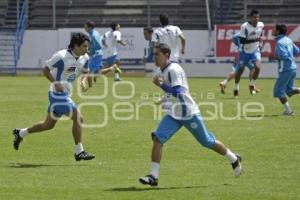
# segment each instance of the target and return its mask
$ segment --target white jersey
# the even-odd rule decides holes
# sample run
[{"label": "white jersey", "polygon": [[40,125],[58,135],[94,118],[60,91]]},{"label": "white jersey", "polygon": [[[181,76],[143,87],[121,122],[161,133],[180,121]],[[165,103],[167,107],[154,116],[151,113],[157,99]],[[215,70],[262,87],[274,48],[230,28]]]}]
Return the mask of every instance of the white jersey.
[{"label": "white jersey", "polygon": [[[240,37],[245,38],[248,40],[251,40],[260,38],[262,36],[263,32],[264,25],[263,22],[258,22],[256,27],[253,27],[249,22],[245,22],[245,23],[241,25],[240,32]],[[244,44],[243,47],[244,52],[248,53],[252,53],[255,51],[259,50],[259,42],[253,42],[255,43]]]},{"label": "white jersey", "polygon": [[[89,71],[87,61],[89,60],[89,56],[86,54],[81,56],[76,59],[71,51],[71,50],[64,49],[57,52],[48,60],[46,62],[46,67],[48,67],[49,68],[51,73],[55,80],[56,81],[60,81],[62,84],[64,88],[64,92],[70,94],[71,90],[72,84],[80,72],[87,72]],[[54,92],[55,92],[55,87],[51,83],[49,91]]]},{"label": "white jersey", "polygon": [[104,57],[106,58],[117,55],[117,47],[118,41],[121,41],[121,32],[117,30],[113,31],[109,31],[104,34],[103,39],[105,44],[104,47]]},{"label": "white jersey", "polygon": [[171,87],[180,86],[181,86],[181,91],[179,95],[175,97],[173,95],[169,93],[165,93],[162,105],[163,110],[169,115],[176,119],[187,119],[193,115],[199,113],[199,109],[197,105],[190,94],[187,80],[186,75],[184,71],[180,65],[176,63],[169,63],[168,65],[162,72],[163,83]]},{"label": "white jersey", "polygon": [[150,41],[157,43],[163,43],[168,44],[171,50],[170,61],[178,62],[179,61],[180,51],[180,41],[179,37],[182,33],[182,32],[179,27],[171,25],[167,25],[169,26],[161,27],[155,30],[152,36],[152,40]]}]

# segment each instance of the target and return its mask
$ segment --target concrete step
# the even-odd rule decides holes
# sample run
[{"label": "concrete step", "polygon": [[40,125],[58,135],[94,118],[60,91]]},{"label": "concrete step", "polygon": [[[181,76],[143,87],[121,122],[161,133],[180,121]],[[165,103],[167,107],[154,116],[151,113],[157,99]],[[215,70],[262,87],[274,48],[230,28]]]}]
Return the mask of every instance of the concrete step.
[{"label": "concrete step", "polygon": [[5,45],[1,45],[0,47],[2,50],[9,51],[13,51],[14,50],[14,46],[12,45],[7,46]]},{"label": "concrete step", "polygon": [[5,40],[15,40],[15,35],[11,35],[5,34],[7,35],[3,34],[4,35],[0,34],[0,41]]},{"label": "concrete step", "polygon": [[14,56],[14,52],[12,51],[0,51],[0,57],[7,56]]},{"label": "concrete step", "polygon": [[1,66],[5,66],[9,65],[10,66],[14,66],[14,61],[1,61],[0,64]]},{"label": "concrete step", "polygon": [[0,46],[11,46],[15,44],[15,40],[0,40]]}]

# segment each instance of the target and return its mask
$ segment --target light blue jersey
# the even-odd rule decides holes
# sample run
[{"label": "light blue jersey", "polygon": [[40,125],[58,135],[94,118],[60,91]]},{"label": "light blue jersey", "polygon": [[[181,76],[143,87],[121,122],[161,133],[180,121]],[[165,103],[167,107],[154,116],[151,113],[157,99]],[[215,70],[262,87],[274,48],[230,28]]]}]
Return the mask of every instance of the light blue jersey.
[{"label": "light blue jersey", "polygon": [[276,45],[275,52],[276,50],[276,55],[279,61],[279,66],[278,71],[281,72],[287,71],[290,70],[295,69],[297,68],[294,56],[299,53],[299,48],[294,44],[292,40],[284,35],[280,35],[276,37]]},{"label": "light blue jersey", "polygon": [[89,33],[88,31],[90,42],[89,50],[89,54],[90,56],[99,55],[103,55],[102,44],[102,37],[99,33],[99,32],[94,29],[92,29]]}]

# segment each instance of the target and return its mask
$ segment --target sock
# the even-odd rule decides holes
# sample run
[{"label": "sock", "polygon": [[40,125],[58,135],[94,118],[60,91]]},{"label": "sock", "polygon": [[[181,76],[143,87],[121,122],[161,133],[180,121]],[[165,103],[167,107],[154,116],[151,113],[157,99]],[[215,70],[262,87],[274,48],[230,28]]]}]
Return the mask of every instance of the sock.
[{"label": "sock", "polygon": [[227,150],[227,151],[225,155],[225,158],[226,156],[231,163],[232,163],[236,162],[237,158],[237,156],[228,149]]},{"label": "sock", "polygon": [[255,86],[255,81],[257,80],[252,79],[249,84],[251,86]]},{"label": "sock", "polygon": [[226,85],[228,82],[228,80],[226,79],[222,81],[222,84]]},{"label": "sock", "polygon": [[151,170],[150,174],[155,178],[157,179],[159,176],[159,170],[160,164],[155,162],[151,162]]},{"label": "sock", "polygon": [[119,79],[119,73],[115,73],[115,79]]},{"label": "sock", "polygon": [[288,102],[284,103],[286,104],[283,104],[285,109],[289,114],[290,112],[291,114],[292,110]]},{"label": "sock", "polygon": [[20,137],[24,138],[26,136],[29,134],[28,131],[28,129],[26,128],[22,129],[21,129],[19,133]]},{"label": "sock", "polygon": [[240,84],[236,83],[234,89],[235,90],[239,90],[239,85]]},{"label": "sock", "polygon": [[77,143],[79,144],[75,145],[75,154],[77,155],[83,151],[84,151],[82,143]]}]

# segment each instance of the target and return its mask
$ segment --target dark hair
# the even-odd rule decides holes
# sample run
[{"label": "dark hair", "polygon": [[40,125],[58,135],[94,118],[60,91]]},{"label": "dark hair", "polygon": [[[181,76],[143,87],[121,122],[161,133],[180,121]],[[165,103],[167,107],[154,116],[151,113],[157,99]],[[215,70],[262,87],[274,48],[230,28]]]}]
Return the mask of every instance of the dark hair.
[{"label": "dark hair", "polygon": [[259,15],[260,14],[258,10],[251,10],[250,14],[248,15],[251,17],[255,15]]},{"label": "dark hair", "polygon": [[89,27],[93,29],[95,27],[95,23],[93,21],[89,20],[84,24],[88,26],[86,27]]},{"label": "dark hair", "polygon": [[162,26],[167,26],[169,24],[169,20],[167,15],[165,14],[161,14],[159,17],[160,22]]},{"label": "dark hair", "polygon": [[82,45],[84,41],[86,41],[90,42],[89,38],[88,37],[88,36],[83,33],[79,32],[75,33],[73,33],[71,37],[70,44],[68,46],[69,49],[73,49],[75,46],[76,43],[78,46]]},{"label": "dark hair", "polygon": [[148,32],[153,33],[153,28],[151,27],[144,27],[144,29],[143,30]]},{"label": "dark hair", "polygon": [[116,29],[116,27],[120,24],[116,22],[112,22],[111,24],[111,28],[114,32]]},{"label": "dark hair", "polygon": [[171,50],[169,46],[170,45],[168,45],[164,43],[159,43],[161,44],[158,44],[155,48],[159,50],[159,52],[163,53],[164,54],[168,54],[168,59],[170,56]]},{"label": "dark hair", "polygon": [[287,30],[287,26],[284,24],[276,24],[276,29],[280,35],[281,34],[286,35]]}]

